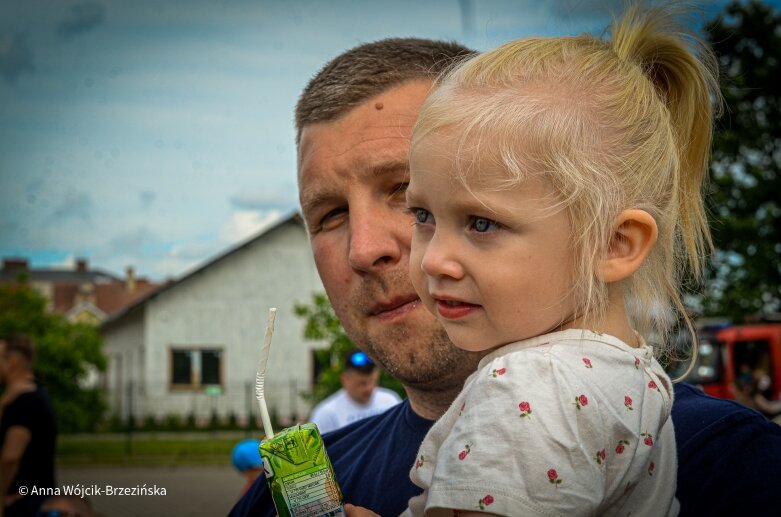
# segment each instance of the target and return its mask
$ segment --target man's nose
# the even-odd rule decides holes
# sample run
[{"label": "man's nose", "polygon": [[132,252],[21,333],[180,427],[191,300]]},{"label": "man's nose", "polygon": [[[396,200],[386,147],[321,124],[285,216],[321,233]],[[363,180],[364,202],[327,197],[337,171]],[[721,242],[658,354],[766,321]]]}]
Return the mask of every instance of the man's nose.
[{"label": "man's nose", "polygon": [[402,258],[404,242],[408,243],[411,236],[411,225],[407,223],[407,219],[401,213],[370,205],[350,210],[350,244],[348,260],[352,268],[359,271],[367,272],[396,264]]}]

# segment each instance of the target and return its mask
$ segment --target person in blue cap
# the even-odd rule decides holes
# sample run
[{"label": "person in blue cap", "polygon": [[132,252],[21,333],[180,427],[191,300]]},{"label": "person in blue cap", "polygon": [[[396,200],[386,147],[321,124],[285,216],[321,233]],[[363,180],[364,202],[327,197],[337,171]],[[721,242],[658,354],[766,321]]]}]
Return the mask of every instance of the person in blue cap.
[{"label": "person in blue cap", "polygon": [[313,409],[310,420],[316,424],[321,434],[340,428],[367,417],[381,413],[400,402],[400,398],[394,391],[378,386],[379,376],[379,371],[374,363],[364,352],[356,350],[348,354],[345,360],[340,378],[342,388],[332,395],[324,400]]},{"label": "person in blue cap", "polygon": [[240,497],[246,492],[263,470],[263,466],[259,451],[260,440],[254,439],[244,439],[234,446],[231,456],[233,467],[244,477],[246,481],[240,493]]}]

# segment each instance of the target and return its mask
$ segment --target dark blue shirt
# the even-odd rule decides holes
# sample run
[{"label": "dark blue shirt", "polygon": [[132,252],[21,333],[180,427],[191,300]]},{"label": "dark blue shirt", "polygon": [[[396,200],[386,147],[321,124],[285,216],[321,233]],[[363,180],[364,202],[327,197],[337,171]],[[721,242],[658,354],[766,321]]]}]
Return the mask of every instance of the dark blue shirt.
[{"label": "dark blue shirt", "polygon": [[781,426],[769,421],[762,415],[734,401],[715,398],[688,384],[679,383],[675,385],[675,398],[672,410],[678,453],[678,476],[677,497],[681,505],[681,516],[694,516],[781,515]]},{"label": "dark blue shirt", "polygon": [[[420,445],[433,422],[416,415],[411,409],[409,402],[405,400],[385,412],[323,435],[324,443],[346,502],[369,508],[382,516],[396,516],[406,509],[409,498],[421,492],[409,479],[409,471],[414,462]],[[276,512],[265,478],[262,474],[231,511],[230,516],[274,517]]]},{"label": "dark blue shirt", "polygon": [[[672,412],[678,452],[678,482],[677,497],[681,504],[681,516],[778,515],[781,510],[781,428],[758,413],[735,402],[710,397],[691,385],[680,383],[675,385],[675,400]],[[398,515],[406,508],[409,498],[421,491],[409,481],[409,471],[414,461],[420,444],[433,422],[422,418],[412,412],[408,402],[404,401],[386,412],[325,435],[324,441],[346,501],[372,510],[384,517]],[[261,476],[231,511],[231,516],[266,516],[273,517],[276,513],[265,478]]]}]

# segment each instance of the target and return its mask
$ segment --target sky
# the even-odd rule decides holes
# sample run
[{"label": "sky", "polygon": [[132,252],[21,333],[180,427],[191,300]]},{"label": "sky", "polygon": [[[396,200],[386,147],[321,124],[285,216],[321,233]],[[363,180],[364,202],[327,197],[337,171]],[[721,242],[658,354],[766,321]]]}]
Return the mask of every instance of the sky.
[{"label": "sky", "polygon": [[[293,110],[302,87],[329,59],[358,44],[388,37],[414,36],[458,41],[477,50],[486,50],[513,38],[602,32],[622,0],[473,0],[395,1],[345,0],[314,1],[220,0],[3,0],[0,4],[0,257],[28,257],[33,267],[71,268],[76,258],[87,258],[91,266],[121,275],[132,265],[137,274],[157,280],[179,277],[298,208]],[[712,20],[727,4],[725,0],[704,1],[701,19]]]}]

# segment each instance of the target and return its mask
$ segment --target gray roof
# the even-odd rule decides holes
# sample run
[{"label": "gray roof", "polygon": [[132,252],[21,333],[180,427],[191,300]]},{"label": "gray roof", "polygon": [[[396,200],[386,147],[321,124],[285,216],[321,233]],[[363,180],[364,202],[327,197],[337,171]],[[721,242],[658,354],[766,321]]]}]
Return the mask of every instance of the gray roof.
[{"label": "gray roof", "polygon": [[101,328],[105,328],[144,306],[149,301],[180,284],[186,280],[200,273],[233,254],[247,247],[256,241],[271,233],[275,230],[291,222],[304,226],[303,220],[300,214],[296,211],[288,215],[279,219],[276,223],[262,230],[257,234],[238,244],[225,250],[188,273],[177,279],[170,281],[160,288],[153,291],[113,314],[101,324]]},{"label": "gray roof", "polygon": [[4,271],[0,270],[0,282],[10,282],[14,281],[21,275],[25,275],[29,281],[34,282],[69,283],[75,284],[88,283],[107,283],[124,281],[122,279],[110,273],[104,271],[93,269],[85,271],[36,268],[29,268],[25,270]]}]

